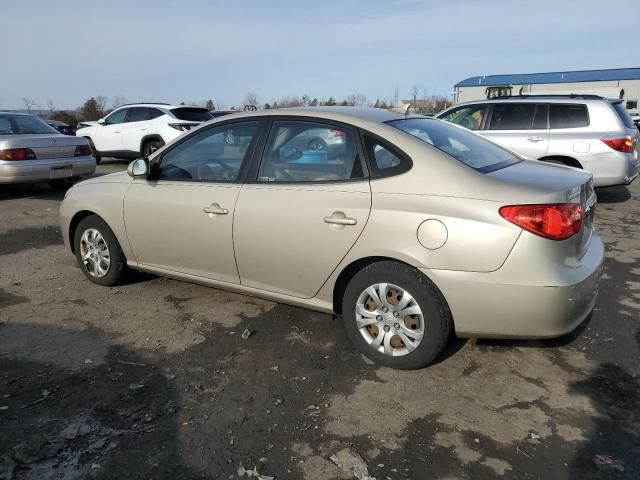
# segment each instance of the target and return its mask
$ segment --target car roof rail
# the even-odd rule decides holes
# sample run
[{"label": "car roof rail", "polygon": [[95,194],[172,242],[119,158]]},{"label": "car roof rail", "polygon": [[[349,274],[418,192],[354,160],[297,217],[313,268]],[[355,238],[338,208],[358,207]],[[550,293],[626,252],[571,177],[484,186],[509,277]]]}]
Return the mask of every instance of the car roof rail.
[{"label": "car roof rail", "polygon": [[536,95],[534,94],[530,95],[526,94],[512,95],[508,95],[498,96],[485,99],[487,100],[506,99],[510,99],[514,98],[518,99],[525,98],[568,98],[591,99],[604,99],[606,98],[599,95],[591,94],[575,94],[546,94]]},{"label": "car roof rail", "polygon": [[120,105],[115,108],[125,107],[123,106],[143,105],[163,105],[167,106],[172,104],[169,103],[161,102],[136,102],[132,103],[128,103]]}]

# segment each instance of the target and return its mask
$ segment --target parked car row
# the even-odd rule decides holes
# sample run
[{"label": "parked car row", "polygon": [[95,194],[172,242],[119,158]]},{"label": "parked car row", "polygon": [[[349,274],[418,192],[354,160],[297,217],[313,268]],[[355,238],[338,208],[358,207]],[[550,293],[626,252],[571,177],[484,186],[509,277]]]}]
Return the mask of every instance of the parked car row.
[{"label": "parked car row", "polygon": [[[591,172],[527,160],[459,126],[435,119],[382,110],[347,107],[319,107],[242,113],[194,126],[173,142],[130,164],[127,171],[91,179],[72,186],[61,205],[61,229],[65,241],[88,280],[105,287],[125,282],[129,269],[141,270],[292,304],[341,316],[349,339],[369,358],[395,368],[416,368],[428,364],[443,350],[453,332],[462,337],[556,337],[572,330],[593,310],[605,249],[592,224],[596,201]],[[317,147],[316,139],[341,139],[332,150]]]},{"label": "parked car row", "polygon": [[63,134],[38,118],[27,114],[9,113],[0,113],[0,184],[38,182],[48,182],[54,189],[62,189],[67,187],[70,180],[78,179],[95,171],[96,163],[87,140],[83,138]]},{"label": "parked car row", "polygon": [[638,155],[638,144],[639,132],[621,100],[610,100],[594,95],[559,95],[555,96],[526,96],[502,97],[461,104],[442,112],[437,117],[469,129],[527,158],[589,170],[593,173],[595,186],[611,186],[631,183],[638,175],[639,164]]}]

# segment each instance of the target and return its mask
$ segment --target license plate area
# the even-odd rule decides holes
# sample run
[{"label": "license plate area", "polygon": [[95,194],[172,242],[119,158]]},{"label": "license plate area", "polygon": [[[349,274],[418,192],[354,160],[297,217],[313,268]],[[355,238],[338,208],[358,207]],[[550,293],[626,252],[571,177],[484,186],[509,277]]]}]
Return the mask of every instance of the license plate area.
[{"label": "license plate area", "polygon": [[59,167],[54,167],[50,168],[49,175],[49,179],[58,179],[70,177],[72,176],[72,166],[61,166]]}]

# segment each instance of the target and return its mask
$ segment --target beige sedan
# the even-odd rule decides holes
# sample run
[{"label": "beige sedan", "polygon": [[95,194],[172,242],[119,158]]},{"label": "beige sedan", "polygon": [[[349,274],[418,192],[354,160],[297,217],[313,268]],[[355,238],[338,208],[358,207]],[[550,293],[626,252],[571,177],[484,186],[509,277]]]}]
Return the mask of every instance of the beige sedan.
[{"label": "beige sedan", "polygon": [[[343,316],[348,336],[361,351],[381,364],[397,368],[416,368],[428,364],[441,352],[451,335],[482,337],[556,337],[574,329],[592,310],[603,260],[603,244],[591,226],[596,199],[590,174],[572,168],[526,161],[467,130],[435,119],[403,115],[380,109],[314,108],[250,112],[231,115],[206,123],[146,158],[135,161],[123,172],[81,182],[68,191],[60,210],[63,236],[85,275],[96,284],[109,286],[124,282],[129,269],[137,269]],[[344,139],[344,149],[307,149],[300,139],[323,130]]]}]

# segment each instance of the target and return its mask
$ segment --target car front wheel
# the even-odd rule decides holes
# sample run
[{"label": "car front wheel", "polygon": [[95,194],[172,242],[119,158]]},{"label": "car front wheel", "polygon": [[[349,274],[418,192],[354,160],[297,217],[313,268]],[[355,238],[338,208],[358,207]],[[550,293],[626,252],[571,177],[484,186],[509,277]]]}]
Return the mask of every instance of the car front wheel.
[{"label": "car front wheel", "polygon": [[450,313],[445,301],[441,294],[428,278],[411,266],[393,262],[380,262],[369,265],[355,275],[345,290],[343,301],[342,310],[346,331],[351,341],[365,355],[379,364],[398,369],[412,369],[424,367],[435,359],[444,348],[450,336],[452,322]]},{"label": "car front wheel", "polygon": [[92,215],[82,219],[75,230],[74,239],[74,248],[78,264],[87,278],[94,283],[104,286],[113,286],[122,282],[128,272],[125,256],[114,234],[107,224],[98,216]]}]

